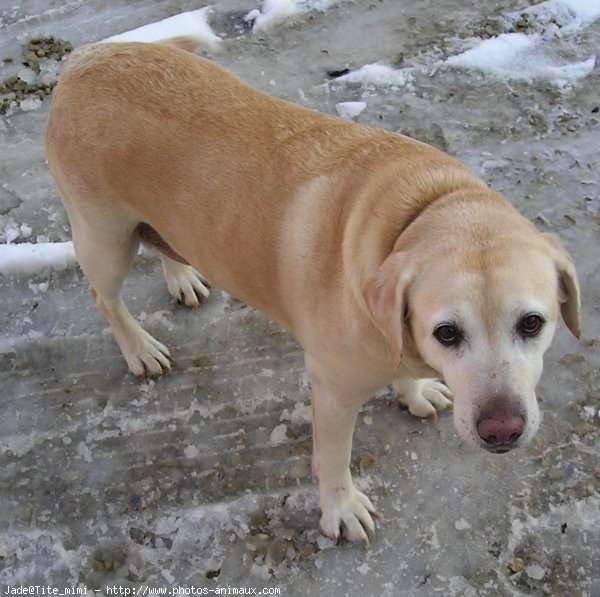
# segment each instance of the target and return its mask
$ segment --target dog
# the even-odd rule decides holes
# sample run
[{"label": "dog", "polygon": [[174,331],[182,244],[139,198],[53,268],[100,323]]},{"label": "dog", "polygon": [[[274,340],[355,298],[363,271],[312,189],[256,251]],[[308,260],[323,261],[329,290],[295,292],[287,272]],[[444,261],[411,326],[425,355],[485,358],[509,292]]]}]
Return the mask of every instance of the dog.
[{"label": "dog", "polygon": [[75,251],[97,305],[107,319],[128,366],[135,375],[159,375],[170,370],[169,350],[140,327],[120,298],[121,286],[142,241],[158,247],[169,292],[191,308],[202,304],[214,284],[274,319],[293,333],[305,350],[305,367],[311,383],[315,474],[320,484],[321,531],[338,542],[341,537],[368,544],[375,531],[376,511],[369,499],[355,488],[350,471],[352,434],[361,405],[379,389],[391,383],[410,413],[428,418],[453,404],[454,425],[464,442],[497,454],[529,443],[541,420],[534,390],[560,314],[573,335],[580,337],[580,292],[573,261],[556,237],[539,231],[460,162],[417,140],[316,112],[265,95],[212,62],[175,47],[155,44],[128,43],[86,45],[69,56],[55,91],[47,128],[47,159],[71,224]]}]

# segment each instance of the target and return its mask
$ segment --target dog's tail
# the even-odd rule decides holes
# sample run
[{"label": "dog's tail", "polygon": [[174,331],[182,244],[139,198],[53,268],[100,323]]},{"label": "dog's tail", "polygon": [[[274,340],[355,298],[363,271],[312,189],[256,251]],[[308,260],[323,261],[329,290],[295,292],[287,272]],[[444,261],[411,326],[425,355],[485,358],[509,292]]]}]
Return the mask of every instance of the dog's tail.
[{"label": "dog's tail", "polygon": [[178,47],[185,50],[192,51],[202,48],[214,51],[218,50],[222,40],[210,27],[207,16],[212,7],[208,6],[198,10],[181,13],[165,19],[102,40],[103,43],[124,42],[139,42],[156,43]]}]

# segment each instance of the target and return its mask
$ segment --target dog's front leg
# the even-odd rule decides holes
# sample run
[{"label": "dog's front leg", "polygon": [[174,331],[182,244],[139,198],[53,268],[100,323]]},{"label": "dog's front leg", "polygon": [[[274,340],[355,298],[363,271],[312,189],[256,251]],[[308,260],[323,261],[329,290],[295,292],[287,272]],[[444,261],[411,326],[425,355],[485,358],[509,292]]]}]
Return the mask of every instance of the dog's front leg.
[{"label": "dog's front leg", "polygon": [[409,377],[401,377],[393,381],[392,385],[398,396],[400,403],[406,407],[413,416],[424,418],[431,417],[437,421],[438,410],[444,410],[452,407],[452,394],[446,385],[434,379],[425,378],[417,379]]},{"label": "dog's front leg", "polygon": [[360,407],[368,397],[360,397],[349,388],[321,376],[314,368],[307,367],[312,387],[313,441],[313,469],[319,481],[321,517],[320,524],[323,532],[338,543],[342,536],[352,541],[360,541],[366,546],[374,535],[375,529],[373,518],[378,516],[369,498],[357,490],[353,483],[350,471],[350,464],[353,432]]}]

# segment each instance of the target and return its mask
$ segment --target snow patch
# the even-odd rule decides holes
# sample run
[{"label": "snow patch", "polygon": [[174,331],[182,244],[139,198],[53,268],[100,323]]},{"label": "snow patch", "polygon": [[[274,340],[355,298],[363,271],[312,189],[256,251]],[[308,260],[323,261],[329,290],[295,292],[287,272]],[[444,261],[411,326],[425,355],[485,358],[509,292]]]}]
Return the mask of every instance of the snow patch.
[{"label": "snow patch", "polygon": [[516,12],[511,13],[510,17],[517,18],[525,12],[530,18],[530,27],[546,29],[547,34],[565,35],[579,30],[592,23],[600,17],[600,3],[596,0],[549,0]]},{"label": "snow patch", "polygon": [[[64,543],[68,543],[71,535],[69,529],[60,525],[54,525],[53,530],[43,529],[23,529],[18,534],[11,530],[0,533],[0,544],[3,555],[9,555],[8,566],[4,565],[0,570],[0,581],[3,585],[14,586],[18,585],[27,586],[35,578],[53,578],[66,572],[73,579],[78,578],[80,572],[82,555],[80,549],[66,549]],[[17,565],[11,565],[11,556],[18,556]],[[40,577],[37,573],[43,568],[46,576]]]},{"label": "snow patch", "polygon": [[593,72],[596,62],[596,54],[567,63],[554,48],[553,41],[557,38],[562,38],[579,31],[600,18],[600,3],[596,0],[548,0],[532,7],[507,15],[514,20],[524,13],[529,15],[530,33],[504,33],[486,40],[471,40],[466,50],[445,60],[426,66],[397,69],[380,63],[368,64],[357,70],[337,78],[334,82],[355,83],[363,86],[386,87],[409,87],[416,74],[430,74],[440,67],[458,68],[484,73],[499,79],[528,81],[541,80],[548,81],[560,88],[569,88]]},{"label": "snow patch", "polygon": [[295,404],[294,410],[290,413],[287,409],[284,410],[280,418],[281,421],[289,421],[293,424],[310,424],[312,420],[312,412],[311,405],[299,402]]},{"label": "snow patch", "polygon": [[321,535],[315,540],[320,551],[324,551],[325,550],[330,549],[336,546],[336,544],[333,540],[328,537]]},{"label": "snow patch", "polygon": [[306,405],[302,403],[296,403],[294,410],[291,415],[291,420],[292,424],[310,424],[312,421],[312,410],[310,404]]},{"label": "snow patch", "polygon": [[462,53],[447,59],[443,64],[453,67],[479,71],[504,79],[521,80],[548,80],[562,87],[569,85],[589,75],[594,69],[596,56],[592,56],[585,60],[566,64],[555,64],[552,58],[545,50],[545,45],[540,34],[527,35],[523,33],[506,33],[493,38],[482,41],[471,48]]},{"label": "snow patch", "polygon": [[34,447],[36,442],[33,437],[22,434],[18,434],[10,437],[4,437],[0,443],[0,455],[4,455],[10,453],[19,458],[26,454]]},{"label": "snow patch", "polygon": [[588,24],[599,18],[600,18],[600,3],[596,0],[553,0],[541,4],[534,8],[539,8],[544,4],[557,4],[565,6],[582,24]]},{"label": "snow patch", "polygon": [[270,435],[270,442],[275,445],[283,443],[288,439],[286,434],[287,430],[287,426],[282,423],[273,429]]},{"label": "snow patch", "polygon": [[460,531],[464,530],[471,529],[471,525],[465,519],[461,518],[455,522],[455,529]]},{"label": "snow patch", "polygon": [[179,519],[185,521],[185,525],[180,525],[178,529],[179,540],[184,536],[188,536],[202,548],[212,544],[214,537],[220,534],[219,531],[232,534],[240,538],[245,537],[249,531],[247,520],[249,512],[255,510],[259,507],[259,502],[256,496],[248,495],[229,502],[222,502],[198,506],[194,508],[178,512]]},{"label": "snow patch", "polygon": [[309,487],[301,489],[291,493],[286,503],[286,507],[290,509],[291,512],[303,513],[309,513],[314,511],[319,507],[317,487],[310,486]]},{"label": "snow patch", "polygon": [[18,225],[12,218],[8,218],[4,230],[3,234],[5,242],[8,244],[12,243],[16,240],[22,238],[29,238],[32,232],[32,228],[25,224]]},{"label": "snow patch", "polygon": [[62,270],[72,266],[76,263],[75,253],[71,242],[61,243],[34,243],[0,244],[0,274],[7,275],[18,273],[32,274],[47,270]]},{"label": "snow patch", "polygon": [[24,66],[17,72],[17,77],[26,83],[30,85],[37,83],[37,76],[36,72],[32,69]]},{"label": "snow patch", "polygon": [[195,446],[190,445],[185,448],[183,452],[184,452],[185,457],[189,459],[194,459],[198,457],[200,453],[197,447]]},{"label": "snow patch", "polygon": [[41,292],[47,292],[47,291],[49,287],[49,283],[47,282],[35,283],[31,280],[29,280],[28,285],[29,289],[35,294],[39,294]]},{"label": "snow patch", "polygon": [[546,572],[544,568],[537,564],[533,564],[526,567],[526,572],[529,577],[535,580],[541,580],[545,577]]},{"label": "snow patch", "polygon": [[407,86],[414,78],[412,69],[408,68],[404,69],[398,69],[379,63],[368,64],[355,71],[339,77],[335,79],[336,82],[351,83],[358,83],[364,86],[371,85],[377,87],[382,87],[389,86],[400,87]]},{"label": "snow patch", "polygon": [[524,52],[528,52],[539,42],[539,35],[527,35],[523,33],[507,33],[482,41],[473,47],[458,55],[450,57],[446,61],[447,65],[490,71],[507,70],[511,73],[514,68],[514,63],[518,56]]},{"label": "snow patch", "polygon": [[473,586],[467,579],[462,576],[454,576],[449,579],[448,588],[453,596],[456,595],[461,595],[461,597],[477,597],[477,590]]},{"label": "snow patch", "polygon": [[145,322],[151,326],[161,326],[165,328],[169,331],[173,331],[174,326],[168,318],[169,312],[165,310],[160,310],[148,315],[145,311],[141,312],[138,318],[141,322]]},{"label": "snow patch", "polygon": [[266,30],[276,25],[286,21],[289,17],[299,12],[297,3],[292,0],[264,0],[261,11],[252,11],[246,16],[246,20],[252,20],[251,15],[254,21],[253,30],[257,32]]},{"label": "snow patch", "polygon": [[[556,506],[550,505],[548,511],[535,516],[511,507],[511,530],[506,549],[502,555],[502,559],[507,562],[512,561],[517,548],[527,542],[532,538],[540,538],[544,541],[545,549],[545,554],[538,554],[540,559],[544,558],[551,559],[553,551],[569,550],[576,544],[587,545],[590,550],[597,549],[599,544],[597,530],[600,526],[600,496],[595,495],[569,502]],[[530,578],[541,580],[546,575],[546,570],[539,563],[533,562],[524,570]],[[566,543],[559,539],[562,535],[558,529],[564,528],[569,535],[570,541]]]},{"label": "snow patch", "polygon": [[21,110],[25,112],[32,111],[39,109],[42,105],[42,100],[38,97],[29,97],[23,100],[22,100],[20,104]]},{"label": "snow patch", "polygon": [[163,568],[161,571],[161,574],[166,581],[170,584],[174,584],[175,578],[168,570]]},{"label": "snow patch", "polygon": [[303,14],[316,10],[324,11],[328,8],[338,3],[340,0],[263,0],[261,10],[255,8],[247,14],[245,18],[246,21],[254,21],[253,30],[255,32],[265,31],[285,22],[292,16]]},{"label": "snow patch", "polygon": [[566,63],[560,58],[553,46],[554,41],[576,33],[600,18],[600,3],[596,0],[549,0],[534,6],[510,13],[508,17],[514,21],[523,14],[528,15],[529,33],[505,33],[493,38],[481,41],[462,53],[451,57],[442,63],[448,66],[479,71],[504,79],[532,81],[533,80],[547,80],[560,87],[569,87],[592,72],[595,66],[596,55],[592,55],[582,60]]},{"label": "snow patch", "polygon": [[76,450],[78,455],[79,455],[83,458],[85,462],[90,463],[92,462],[92,457],[90,449],[84,442],[79,442]]},{"label": "snow patch", "polygon": [[339,116],[342,118],[350,120],[357,117],[366,109],[367,105],[365,102],[342,102],[336,104],[336,110]]},{"label": "snow patch", "polygon": [[178,14],[102,40],[103,43],[126,42],[144,42],[149,43],[181,37],[191,38],[195,40],[198,45],[214,51],[218,49],[223,40],[214,33],[208,22],[208,16],[212,7],[208,6],[197,10]]}]

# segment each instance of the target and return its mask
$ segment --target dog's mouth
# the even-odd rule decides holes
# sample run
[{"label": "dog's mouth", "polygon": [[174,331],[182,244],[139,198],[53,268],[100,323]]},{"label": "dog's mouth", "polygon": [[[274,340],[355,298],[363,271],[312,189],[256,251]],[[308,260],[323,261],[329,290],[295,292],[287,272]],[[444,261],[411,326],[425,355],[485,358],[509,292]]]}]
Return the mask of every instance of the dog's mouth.
[{"label": "dog's mouth", "polygon": [[504,454],[520,447],[523,443],[518,435],[506,439],[506,441],[499,441],[493,437],[491,442],[489,439],[480,445],[486,451],[493,454]]},{"label": "dog's mouth", "polygon": [[495,454],[504,454],[518,447],[519,446],[515,444],[505,445],[500,444],[498,445],[490,445],[486,444],[481,447],[490,453]]}]

